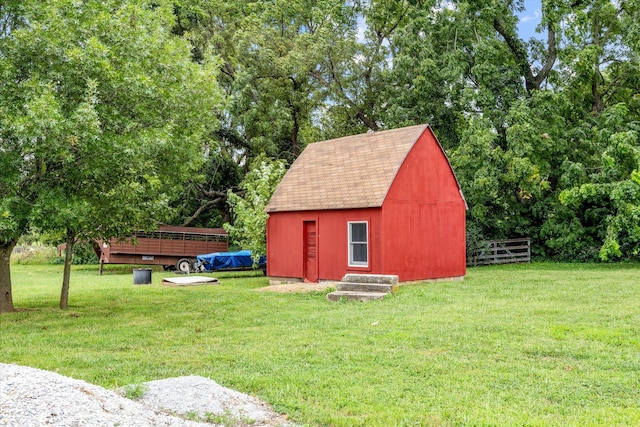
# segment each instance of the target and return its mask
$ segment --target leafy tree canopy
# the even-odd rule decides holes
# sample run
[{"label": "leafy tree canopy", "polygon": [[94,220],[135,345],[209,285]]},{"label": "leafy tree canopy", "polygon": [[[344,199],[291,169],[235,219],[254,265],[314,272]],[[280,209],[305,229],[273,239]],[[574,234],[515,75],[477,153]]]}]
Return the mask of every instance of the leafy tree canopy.
[{"label": "leafy tree canopy", "polygon": [[[19,7],[3,9],[5,21],[14,16],[15,25],[0,40],[0,125],[2,166],[0,173],[1,202],[0,247],[8,249],[29,226],[65,235],[69,250],[78,239],[92,239],[122,236],[134,229],[151,227],[168,217],[168,201],[202,162],[205,139],[217,125],[216,112],[222,105],[222,95],[216,80],[218,64],[212,57],[198,64],[191,61],[189,42],[169,33],[175,18],[168,4],[146,1],[86,1],[56,0],[43,3],[35,1],[21,2]],[[7,263],[0,271],[4,283],[9,283]],[[63,282],[68,286],[68,269]],[[60,305],[67,305],[64,294]]]}]

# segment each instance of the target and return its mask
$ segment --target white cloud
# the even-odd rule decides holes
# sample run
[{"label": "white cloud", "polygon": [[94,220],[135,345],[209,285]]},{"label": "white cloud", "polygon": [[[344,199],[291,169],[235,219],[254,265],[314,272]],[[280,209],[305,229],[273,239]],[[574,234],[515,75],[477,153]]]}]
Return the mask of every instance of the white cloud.
[{"label": "white cloud", "polygon": [[540,9],[536,9],[538,10],[533,11],[533,14],[528,14],[520,17],[520,21],[523,23],[529,22],[530,21],[534,21],[539,22],[541,18],[542,14]]}]

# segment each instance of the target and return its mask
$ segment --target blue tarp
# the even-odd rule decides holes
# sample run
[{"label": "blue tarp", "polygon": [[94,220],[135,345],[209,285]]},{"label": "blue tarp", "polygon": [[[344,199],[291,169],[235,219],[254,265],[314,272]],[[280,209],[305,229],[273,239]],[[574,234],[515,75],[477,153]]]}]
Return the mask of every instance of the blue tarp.
[{"label": "blue tarp", "polygon": [[[199,255],[197,257],[198,262],[202,268],[203,271],[212,271],[224,269],[232,269],[249,268],[253,267],[253,261],[250,250],[241,250],[243,251],[231,252],[218,252],[209,254]],[[265,264],[265,260],[262,256],[259,261],[260,266],[261,265]]]}]

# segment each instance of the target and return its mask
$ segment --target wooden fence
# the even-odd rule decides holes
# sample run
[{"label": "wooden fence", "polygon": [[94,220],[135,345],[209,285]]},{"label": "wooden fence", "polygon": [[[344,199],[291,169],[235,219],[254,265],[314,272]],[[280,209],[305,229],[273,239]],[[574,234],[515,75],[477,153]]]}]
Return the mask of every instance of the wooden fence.
[{"label": "wooden fence", "polygon": [[522,238],[524,239],[512,239],[491,241],[487,242],[487,246],[472,253],[467,255],[467,265],[473,266],[482,265],[531,262],[531,258],[530,239]]}]

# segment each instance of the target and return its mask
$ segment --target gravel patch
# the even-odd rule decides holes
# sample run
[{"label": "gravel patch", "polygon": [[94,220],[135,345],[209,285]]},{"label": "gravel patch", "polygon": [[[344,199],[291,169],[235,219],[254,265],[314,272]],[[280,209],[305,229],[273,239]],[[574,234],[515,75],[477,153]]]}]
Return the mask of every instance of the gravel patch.
[{"label": "gravel patch", "polygon": [[225,421],[225,425],[260,427],[273,426],[294,426],[287,422],[286,418],[274,412],[266,403],[255,397],[226,388],[207,378],[196,376],[186,376],[184,377],[172,378],[144,383],[144,393],[140,402],[150,408],[157,408],[173,413],[191,417],[195,415],[202,419],[210,418]]},{"label": "gravel patch", "polygon": [[[265,403],[254,397],[223,387],[209,379],[196,376],[181,377],[149,382],[142,385],[143,395],[138,401],[129,400],[116,392],[82,381],[63,376],[53,372],[17,365],[0,363],[0,427],[40,426],[83,427],[121,426],[126,427],[186,427],[209,426],[242,427],[293,426],[282,416],[276,413]],[[206,421],[210,422],[197,422],[192,419]],[[181,415],[189,420],[174,415]]]}]

